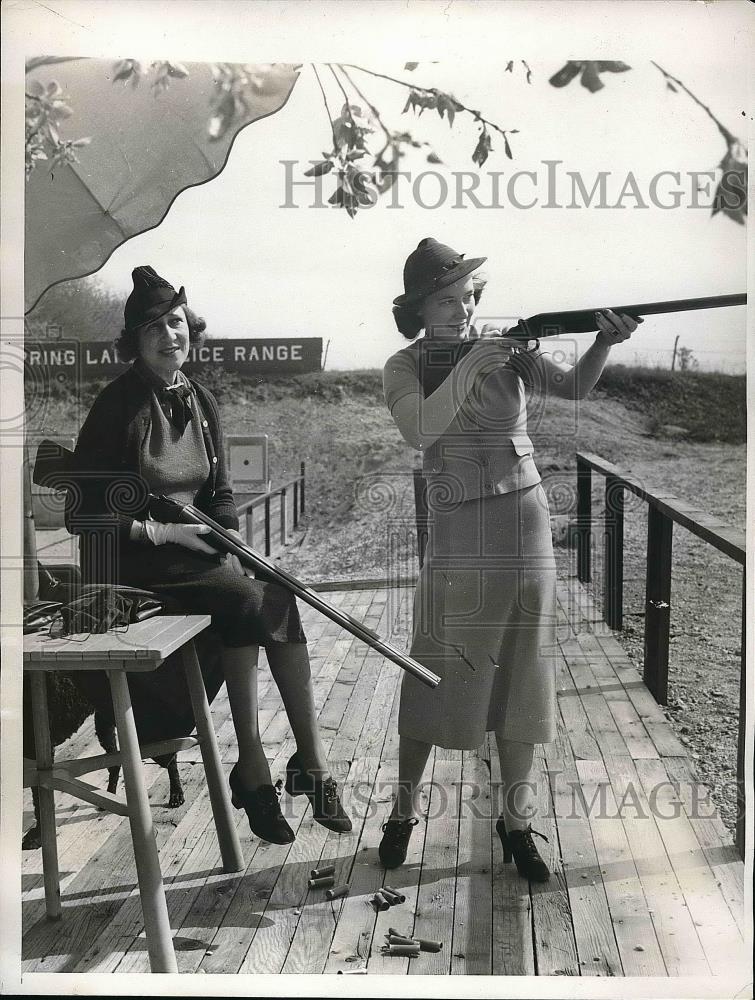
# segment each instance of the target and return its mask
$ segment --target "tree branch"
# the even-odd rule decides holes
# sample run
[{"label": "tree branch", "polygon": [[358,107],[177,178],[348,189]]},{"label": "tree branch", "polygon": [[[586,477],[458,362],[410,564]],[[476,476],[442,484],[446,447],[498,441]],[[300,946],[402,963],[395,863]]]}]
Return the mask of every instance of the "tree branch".
[{"label": "tree branch", "polygon": [[686,93],[711,119],[715,123],[726,142],[729,147],[739,143],[741,146],[741,141],[736,138],[718,119],[713,113],[708,106],[703,103],[682,81],[670,74],[657,63],[651,59],[651,64],[657,68],[667,80],[672,82]]},{"label": "tree branch", "polygon": [[312,64],[313,71],[319,85],[323,100],[330,124],[334,149],[336,149],[337,145],[334,122],[328,103],[326,94],[315,64]]}]

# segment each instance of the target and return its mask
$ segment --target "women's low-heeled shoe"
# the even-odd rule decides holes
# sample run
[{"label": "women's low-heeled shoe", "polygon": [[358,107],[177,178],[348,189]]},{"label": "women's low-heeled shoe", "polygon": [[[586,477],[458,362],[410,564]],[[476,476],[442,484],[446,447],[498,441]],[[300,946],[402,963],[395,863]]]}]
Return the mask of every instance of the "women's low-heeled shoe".
[{"label": "women's low-heeled shoe", "polygon": [[502,843],[504,861],[508,863],[513,859],[520,875],[532,881],[541,882],[549,881],[550,871],[540,855],[533,841],[533,834],[548,842],[548,838],[529,826],[523,830],[518,829],[507,832],[503,815],[496,822],[496,830]]},{"label": "women's low-heeled shoe", "polygon": [[339,833],[352,831],[352,822],[344,811],[338,795],[337,782],[331,777],[322,780],[313,776],[300,767],[297,753],[294,753],[288,762],[286,776],[285,791],[293,797],[303,794],[307,796],[312,806],[313,819],[328,830]]},{"label": "women's low-heeled shoe", "polygon": [[378,849],[379,858],[385,868],[394,868],[403,864],[406,858],[409,840],[414,828],[420,821],[416,818],[405,820],[393,818],[386,821],[382,826],[383,836]]},{"label": "women's low-heeled shoe", "polygon": [[248,789],[240,782],[235,765],[229,776],[232,805],[237,809],[245,809],[252,833],[261,839],[276,844],[287,844],[295,841],[295,834],[281,813],[279,802],[282,782],[278,781],[275,786],[271,784],[263,784],[254,789]]}]

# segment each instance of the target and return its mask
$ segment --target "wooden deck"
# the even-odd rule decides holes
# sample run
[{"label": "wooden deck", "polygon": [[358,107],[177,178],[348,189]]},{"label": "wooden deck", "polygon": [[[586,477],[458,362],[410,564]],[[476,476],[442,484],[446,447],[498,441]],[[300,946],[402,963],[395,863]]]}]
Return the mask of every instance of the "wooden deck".
[{"label": "wooden deck", "polygon": [[[180,755],[187,802],[176,811],[166,808],[168,776],[153,763],[146,766],[180,972],[233,973],[328,973],[366,969],[368,974],[414,974],[731,977],[743,988],[750,980],[743,899],[743,868],[727,832],[694,777],[693,764],[620,646],[580,586],[571,579],[560,584],[559,736],[537,757],[543,779],[537,828],[550,839],[536,842],[555,874],[548,883],[531,886],[504,863],[496,832],[497,753],[437,750],[428,765],[424,820],[414,833],[406,865],[386,875],[376,859],[381,825],[388,813],[397,772],[396,723],[400,670],[302,604],[312,657],[315,693],[332,769],[342,783],[344,803],[355,823],[352,834],[335,836],[314,823],[304,797],[281,802],[298,839],[285,847],[260,843],[237,814],[248,869],[240,875],[223,875],[197,750]],[[40,852],[25,854],[23,866],[23,972],[146,972],[148,965],[127,820],[57,794],[63,920],[54,924],[45,920]],[[405,643],[411,612],[411,590],[399,588],[337,591],[328,598],[397,643]],[[260,722],[274,777],[282,776],[293,745],[277,691],[266,668],[260,678]],[[387,927],[444,942],[442,950],[411,959],[381,955]],[[337,867],[337,883],[349,881],[350,896],[332,903],[306,885],[310,868],[332,861]],[[224,691],[212,708],[226,770],[235,761],[234,734]],[[385,881],[405,892],[407,902],[377,915],[366,900]],[[74,756],[97,750],[91,720],[57,754]],[[31,826],[30,795],[26,792],[24,828]]]}]

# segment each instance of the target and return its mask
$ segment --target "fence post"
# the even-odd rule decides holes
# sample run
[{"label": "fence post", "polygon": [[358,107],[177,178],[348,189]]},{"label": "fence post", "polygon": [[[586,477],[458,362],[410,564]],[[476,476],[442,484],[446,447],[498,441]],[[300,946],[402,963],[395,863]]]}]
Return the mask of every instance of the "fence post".
[{"label": "fence post", "polygon": [[668,697],[668,681],[670,609],[672,557],[673,521],[651,503],[648,510],[648,525],[646,567],[646,587],[643,681],[659,704],[666,705]]},{"label": "fence post", "polygon": [[265,496],[264,511],[265,533],[265,556],[271,556],[271,512],[270,495]]},{"label": "fence post", "polygon": [[623,556],[624,488],[620,478],[608,474],[605,486],[605,538],[604,561],[604,618],[611,628],[618,629],[622,628],[623,610]]},{"label": "fence post", "polygon": [[283,487],[280,494],[280,537],[281,545],[285,546],[288,542],[287,531],[287,491],[285,487]]},{"label": "fence post", "polygon": [[741,858],[745,859],[745,752],[746,718],[746,567],[743,567],[742,580],[742,617],[740,663],[740,681],[737,758],[737,811],[735,841],[736,848]]},{"label": "fence post", "polygon": [[299,503],[299,482],[298,479],[293,482],[293,509],[292,513],[293,527],[295,530],[298,525],[299,513],[298,509]]},{"label": "fence post", "polygon": [[305,463],[303,460],[300,465],[301,482],[300,493],[300,512],[303,516],[305,512]]},{"label": "fence post", "polygon": [[592,477],[590,465],[577,455],[577,574],[580,582],[591,582],[591,541],[592,531],[591,508],[591,487]]},{"label": "fence post", "polygon": [[248,508],[245,513],[245,540],[247,545],[253,548],[253,526],[254,508]]}]

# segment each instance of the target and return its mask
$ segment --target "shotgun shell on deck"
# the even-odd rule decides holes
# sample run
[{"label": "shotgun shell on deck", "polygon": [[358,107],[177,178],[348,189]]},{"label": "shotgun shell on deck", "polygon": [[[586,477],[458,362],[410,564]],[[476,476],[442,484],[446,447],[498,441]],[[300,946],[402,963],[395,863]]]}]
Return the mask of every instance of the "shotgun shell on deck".
[{"label": "shotgun shell on deck", "polygon": [[404,944],[388,945],[387,952],[390,955],[396,955],[414,957],[420,954],[420,946],[415,942],[410,944]]},{"label": "shotgun shell on deck", "polygon": [[393,934],[387,934],[386,938],[388,945],[399,944],[407,944],[412,945],[417,943],[415,939]]},{"label": "shotgun shell on deck", "polygon": [[369,901],[376,910],[383,911],[390,908],[390,903],[379,893],[375,893],[370,899]]},{"label": "shotgun shell on deck", "polygon": [[310,878],[315,879],[335,875],[335,865],[331,864],[320,868],[315,868],[310,871]]},{"label": "shotgun shell on deck", "polygon": [[410,940],[415,940],[392,927],[388,927],[388,934],[400,937],[408,938]]},{"label": "shotgun shell on deck", "polygon": [[330,888],[334,886],[334,878],[331,874],[331,876],[316,878],[310,878],[308,881],[309,888]]},{"label": "shotgun shell on deck", "polygon": [[327,889],[325,895],[327,900],[332,900],[346,896],[350,890],[350,884],[344,884],[339,886]]},{"label": "shotgun shell on deck", "polygon": [[436,953],[442,951],[442,942],[423,939],[416,939],[421,951],[426,952],[431,952]]},{"label": "shotgun shell on deck", "polygon": [[402,903],[406,901],[406,896],[398,890],[390,886],[384,885],[381,891],[385,894],[389,894],[395,897],[398,901]]}]

